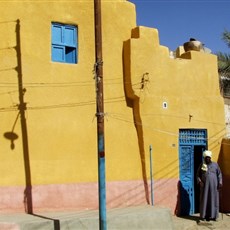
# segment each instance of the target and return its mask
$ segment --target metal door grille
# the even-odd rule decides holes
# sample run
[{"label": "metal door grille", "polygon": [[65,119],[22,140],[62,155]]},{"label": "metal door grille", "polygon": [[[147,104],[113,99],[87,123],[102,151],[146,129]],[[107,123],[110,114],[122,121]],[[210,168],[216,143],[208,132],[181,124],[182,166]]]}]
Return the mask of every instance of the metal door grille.
[{"label": "metal door grille", "polygon": [[203,129],[202,130],[196,129],[180,129],[179,136],[179,144],[181,145],[185,144],[200,145],[206,145],[207,141],[207,134],[206,136],[207,131]]}]

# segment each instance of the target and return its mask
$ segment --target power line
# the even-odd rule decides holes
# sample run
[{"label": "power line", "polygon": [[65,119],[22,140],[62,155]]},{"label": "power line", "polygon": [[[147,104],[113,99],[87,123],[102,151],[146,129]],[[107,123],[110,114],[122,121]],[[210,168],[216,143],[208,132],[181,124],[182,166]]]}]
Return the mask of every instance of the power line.
[{"label": "power line", "polygon": [[[170,132],[165,130],[153,128],[149,125],[143,125],[142,122],[136,122],[132,120],[128,119],[122,118],[122,114],[119,114],[107,113],[108,117],[112,117],[111,118],[125,122],[129,124],[135,124],[139,126],[146,127],[144,128],[150,129],[157,132],[163,133],[168,135],[175,136],[179,138],[179,137],[178,133]],[[205,140],[215,140],[220,138],[215,138],[216,135],[224,131],[225,131],[225,135],[226,133],[226,127],[225,127],[220,130],[219,130],[217,134],[209,138],[205,138]],[[223,138],[223,135],[222,136]]]}]

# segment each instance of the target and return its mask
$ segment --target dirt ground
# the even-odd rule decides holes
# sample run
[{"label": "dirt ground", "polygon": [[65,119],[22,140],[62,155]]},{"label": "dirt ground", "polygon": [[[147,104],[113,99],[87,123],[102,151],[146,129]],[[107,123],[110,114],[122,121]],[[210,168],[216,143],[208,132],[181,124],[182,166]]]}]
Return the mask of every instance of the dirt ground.
[{"label": "dirt ground", "polygon": [[179,217],[173,216],[173,221],[175,228],[175,230],[217,230],[230,230],[230,214],[228,213],[220,213],[219,217],[217,221],[200,221],[198,215],[182,217]]}]

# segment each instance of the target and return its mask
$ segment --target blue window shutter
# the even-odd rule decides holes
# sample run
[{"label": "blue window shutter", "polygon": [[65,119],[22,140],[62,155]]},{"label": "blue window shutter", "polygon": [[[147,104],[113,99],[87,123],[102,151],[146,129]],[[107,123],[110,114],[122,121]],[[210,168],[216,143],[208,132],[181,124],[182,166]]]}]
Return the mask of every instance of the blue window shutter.
[{"label": "blue window shutter", "polygon": [[52,26],[52,44],[62,44],[63,42],[63,37],[62,26],[57,24],[56,24]]},{"label": "blue window shutter", "polygon": [[64,33],[65,44],[68,46],[76,46],[76,29],[75,27],[65,26]]},{"label": "blue window shutter", "polygon": [[64,62],[65,60],[65,48],[60,46],[57,46],[53,45],[52,48],[52,61]]}]

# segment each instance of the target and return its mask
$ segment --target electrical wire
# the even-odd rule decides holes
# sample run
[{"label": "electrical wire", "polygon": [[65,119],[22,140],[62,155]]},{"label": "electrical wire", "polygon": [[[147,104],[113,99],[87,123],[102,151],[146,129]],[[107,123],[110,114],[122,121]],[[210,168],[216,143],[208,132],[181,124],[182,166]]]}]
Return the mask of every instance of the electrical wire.
[{"label": "electrical wire", "polygon": [[[119,114],[107,113],[108,117],[111,117],[113,119],[118,120],[131,124],[135,124],[151,130],[157,132],[163,133],[168,135],[175,136],[179,138],[179,137],[178,133],[175,133],[160,129],[158,129],[154,128],[149,125],[143,125],[142,122],[136,122],[132,120],[123,118],[121,114]],[[219,130],[217,134],[214,136],[207,138],[202,138],[202,140],[215,140],[220,139],[215,137],[218,133],[224,132],[225,132],[226,135],[226,127],[224,127],[220,130]]]}]

